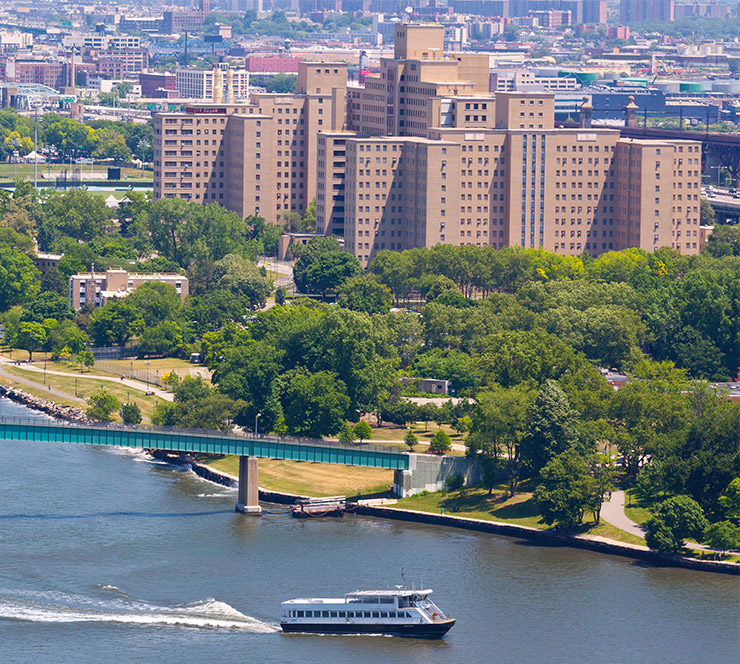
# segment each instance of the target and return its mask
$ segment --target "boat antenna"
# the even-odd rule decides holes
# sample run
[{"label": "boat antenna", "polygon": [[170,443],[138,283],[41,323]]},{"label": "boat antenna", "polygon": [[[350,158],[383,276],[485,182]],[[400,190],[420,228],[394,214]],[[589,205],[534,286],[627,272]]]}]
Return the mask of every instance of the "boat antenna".
[{"label": "boat antenna", "polygon": [[404,570],[406,569],[403,566],[401,569],[401,573],[402,583],[405,590],[406,588],[406,583]]}]

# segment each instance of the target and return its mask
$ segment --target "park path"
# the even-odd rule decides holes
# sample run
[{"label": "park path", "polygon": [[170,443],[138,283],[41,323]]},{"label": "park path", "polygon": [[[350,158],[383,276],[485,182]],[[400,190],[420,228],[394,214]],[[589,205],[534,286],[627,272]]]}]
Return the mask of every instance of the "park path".
[{"label": "park path", "polygon": [[[624,491],[613,491],[610,500],[602,504],[600,515],[604,521],[628,533],[644,539],[645,533],[645,529],[641,526],[627,517],[625,513],[625,500],[626,496]],[[686,542],[686,547],[695,550],[701,550],[712,553],[717,551],[707,546],[702,544],[691,542]]]},{"label": "park path", "polygon": [[[43,388],[43,385],[28,379],[16,375],[11,373],[7,372],[0,366],[0,376],[11,380],[13,383],[22,385],[28,387],[39,388]],[[50,398],[55,397],[78,403],[84,406],[88,405],[85,400],[58,390],[51,388],[47,390]]]},{"label": "park path", "polygon": [[[83,379],[91,379],[113,382],[140,391],[147,392],[160,398],[167,401],[174,401],[174,395],[161,389],[155,388],[142,382],[126,378],[117,378],[110,376],[89,375],[87,376],[79,374],[46,369],[46,374]],[[22,370],[37,373],[44,373],[44,368],[30,364],[17,365],[12,361],[7,358],[0,358],[0,365],[15,366],[19,366]],[[33,387],[39,387],[39,383],[31,381],[10,373],[2,371],[4,376]],[[84,401],[72,395],[52,389],[48,393],[83,403]]]}]

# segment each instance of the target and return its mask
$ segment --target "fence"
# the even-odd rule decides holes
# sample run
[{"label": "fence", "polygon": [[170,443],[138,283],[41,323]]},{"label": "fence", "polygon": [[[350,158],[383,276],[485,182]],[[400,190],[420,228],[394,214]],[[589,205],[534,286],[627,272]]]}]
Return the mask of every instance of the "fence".
[{"label": "fence", "polygon": [[90,347],[89,349],[93,354],[96,361],[101,360],[116,360],[134,358],[138,356],[138,346],[114,346],[110,347]]},{"label": "fence", "polygon": [[99,362],[96,358],[95,369],[116,375],[119,375],[160,387],[167,387],[162,378],[164,374],[169,373],[165,370],[155,369],[134,369],[132,365],[118,364],[110,361],[100,360]]}]

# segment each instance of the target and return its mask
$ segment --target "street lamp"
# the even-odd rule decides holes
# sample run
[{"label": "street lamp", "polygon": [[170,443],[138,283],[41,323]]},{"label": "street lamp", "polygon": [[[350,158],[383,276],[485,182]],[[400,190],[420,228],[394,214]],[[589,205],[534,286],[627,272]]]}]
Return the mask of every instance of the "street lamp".
[{"label": "street lamp", "polygon": [[[720,178],[721,166],[711,166],[710,165],[709,170],[717,170],[717,186],[719,189],[720,185]],[[710,176],[710,182],[711,180],[711,174]]]},{"label": "street lamp", "polygon": [[255,417],[255,425],[254,430],[255,436],[257,435],[258,419],[261,415],[262,414],[258,412]]},{"label": "street lamp", "polygon": [[147,386],[147,394],[150,394],[149,385],[149,381],[148,376],[150,361],[146,360],[148,361],[145,361],[146,373],[146,377],[145,381]]}]

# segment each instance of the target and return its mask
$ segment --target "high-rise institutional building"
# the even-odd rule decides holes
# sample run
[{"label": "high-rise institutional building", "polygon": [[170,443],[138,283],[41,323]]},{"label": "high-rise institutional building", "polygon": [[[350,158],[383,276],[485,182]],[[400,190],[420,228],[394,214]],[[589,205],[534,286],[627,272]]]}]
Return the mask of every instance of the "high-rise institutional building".
[{"label": "high-rise institutional building", "polygon": [[[444,53],[442,26],[398,24],[394,57],[381,60],[380,73],[366,76],[364,87],[347,87],[345,66],[331,63],[301,63],[295,95],[253,94],[243,103],[193,105],[184,112],[155,115],[155,198],[178,196],[199,202],[218,202],[244,216],[257,213],[273,222],[286,212],[302,212],[315,196],[317,233],[344,236],[345,248],[367,265],[378,251],[430,247],[438,243],[481,246],[543,248],[566,256],[638,247],[651,251],[666,246],[691,254],[700,251],[699,205],[701,144],[691,141],[622,139],[618,129],[591,128],[592,107],[586,98],[581,108],[581,127],[569,129],[554,127],[554,94],[542,92],[488,92],[488,55]],[[625,108],[627,123],[634,123],[637,106],[631,101]]]},{"label": "high-rise institutional building", "polygon": [[624,24],[655,20],[656,21],[673,21],[675,17],[675,4],[674,0],[620,0],[620,22]]},{"label": "high-rise institutional building", "polygon": [[319,131],[342,129],[345,121],[347,64],[303,62],[300,66],[295,94],[254,93],[246,101],[232,103],[217,80],[212,95],[225,103],[191,105],[182,113],[161,113],[154,116],[154,199],[178,197],[202,203],[217,202],[245,217],[255,213],[274,223],[285,212],[302,212],[315,196],[317,140]]}]

